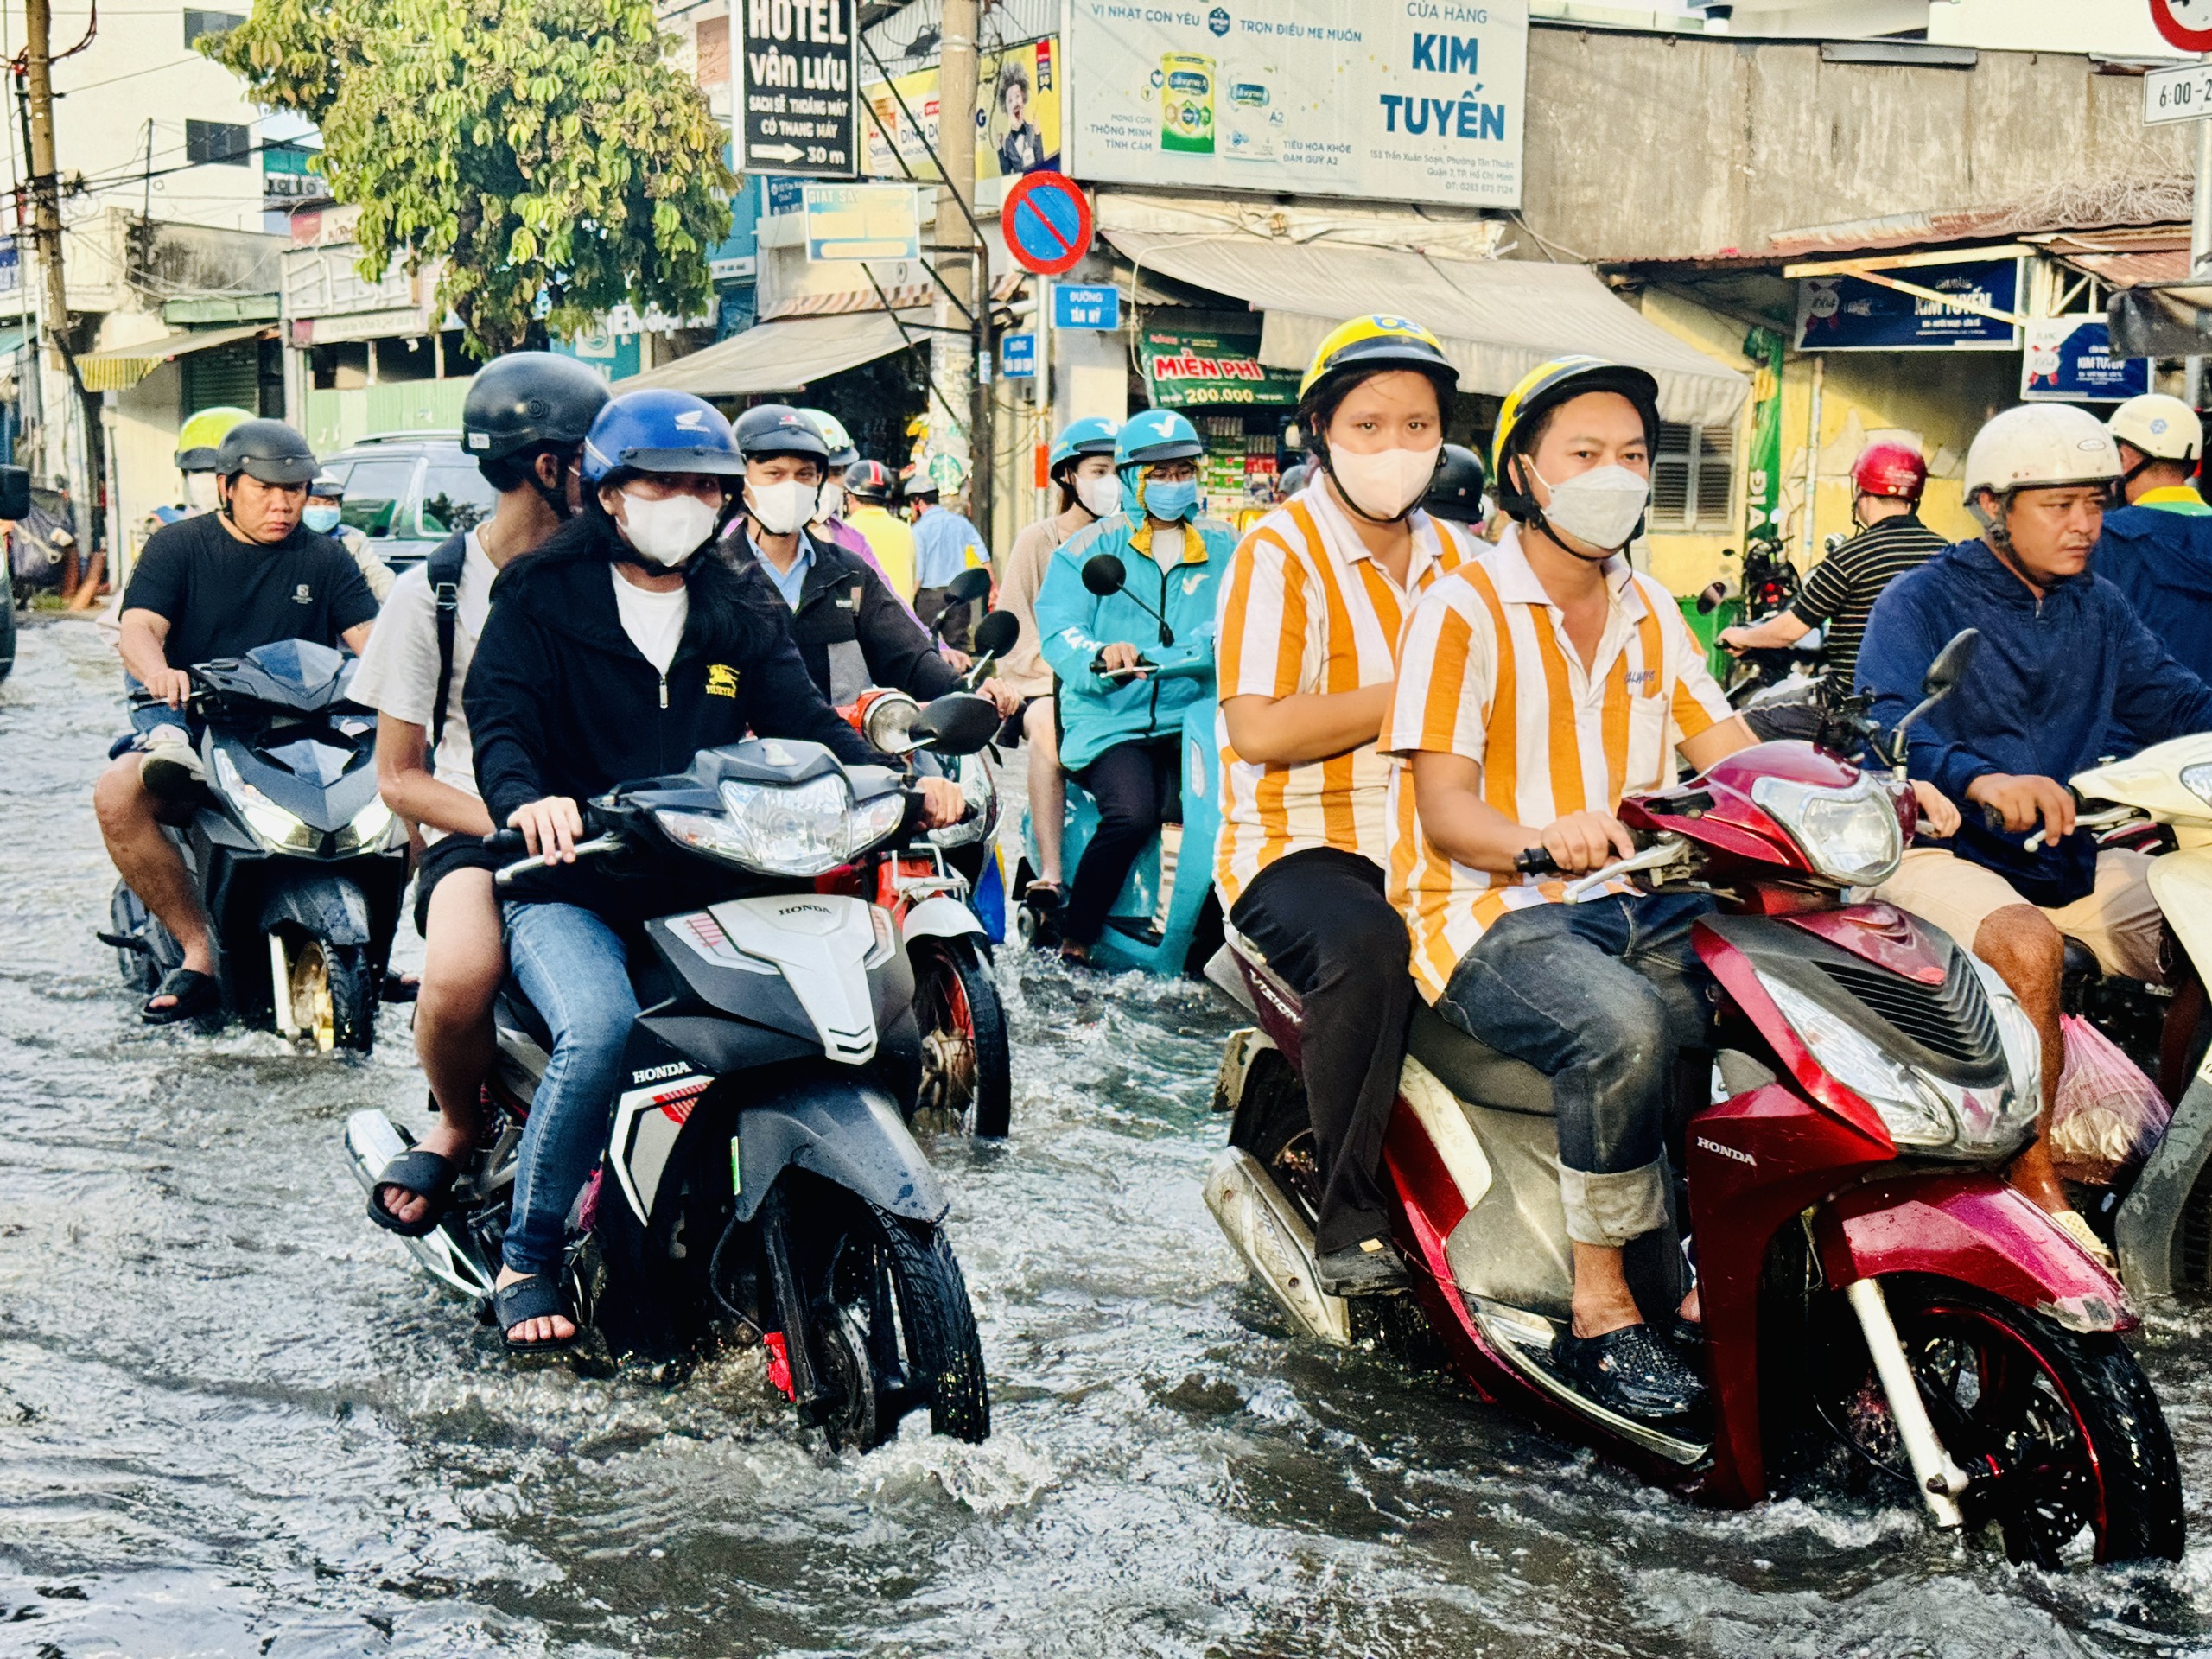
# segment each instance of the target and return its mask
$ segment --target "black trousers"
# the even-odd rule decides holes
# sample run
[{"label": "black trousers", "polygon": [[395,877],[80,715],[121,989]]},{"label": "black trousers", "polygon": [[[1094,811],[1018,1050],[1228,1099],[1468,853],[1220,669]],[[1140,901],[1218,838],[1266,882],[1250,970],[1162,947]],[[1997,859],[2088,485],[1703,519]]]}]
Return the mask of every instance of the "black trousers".
[{"label": "black trousers", "polygon": [[1324,1182],[1317,1233],[1318,1248],[1325,1254],[1390,1233],[1380,1179],[1383,1141],[1395,1097],[1414,991],[1409,971],[1409,943],[1403,920],[1384,896],[1384,872],[1358,855],[1325,848],[1294,852],[1265,867],[1245,889],[1229,914],[1233,927],[1261,950],[1271,969],[1299,994],[1303,1006],[1302,1069]]},{"label": "black trousers", "polygon": [[1109,749],[1073,774],[1096,801],[1101,823],[1077,864],[1061,920],[1062,938],[1068,943],[1086,947],[1097,940],[1132,865],[1165,822],[1181,822],[1180,738],[1160,738],[1125,743]]}]

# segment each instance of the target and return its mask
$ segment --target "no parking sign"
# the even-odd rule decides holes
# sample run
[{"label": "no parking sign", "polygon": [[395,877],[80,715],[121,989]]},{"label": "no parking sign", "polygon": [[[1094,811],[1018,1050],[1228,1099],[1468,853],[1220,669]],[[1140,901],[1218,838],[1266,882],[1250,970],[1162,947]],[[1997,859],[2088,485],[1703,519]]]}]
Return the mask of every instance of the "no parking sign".
[{"label": "no parking sign", "polygon": [[1090,251],[1096,224],[1090,203],[1080,186],[1060,172],[1041,171],[1025,175],[1007,194],[1001,209],[1001,233],[1015,261],[1029,272],[1056,276],[1070,270]]}]

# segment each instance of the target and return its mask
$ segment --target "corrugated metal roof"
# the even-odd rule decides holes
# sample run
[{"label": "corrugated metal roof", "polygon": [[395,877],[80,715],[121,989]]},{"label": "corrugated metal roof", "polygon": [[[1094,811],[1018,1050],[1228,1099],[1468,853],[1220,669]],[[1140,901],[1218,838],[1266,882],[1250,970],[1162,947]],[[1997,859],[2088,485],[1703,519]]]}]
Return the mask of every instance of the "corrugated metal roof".
[{"label": "corrugated metal roof", "polygon": [[2186,223],[2143,226],[2128,226],[2095,232],[2074,231],[2024,238],[2070,267],[2116,288],[2183,281],[2190,275],[2190,228]]}]

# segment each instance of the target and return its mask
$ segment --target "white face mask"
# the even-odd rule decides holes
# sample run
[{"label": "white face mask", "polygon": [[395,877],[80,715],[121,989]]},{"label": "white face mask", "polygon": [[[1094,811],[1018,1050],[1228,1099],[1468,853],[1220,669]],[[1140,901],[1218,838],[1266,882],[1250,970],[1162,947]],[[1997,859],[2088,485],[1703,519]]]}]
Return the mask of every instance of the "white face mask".
[{"label": "white face mask", "polygon": [[666,568],[683,563],[712,537],[719,515],[717,509],[694,495],[679,494],[660,499],[648,499],[626,490],[621,496],[625,505],[622,529],[625,538],[645,559]]},{"label": "white face mask", "polygon": [[1120,512],[1122,500],[1122,487],[1118,478],[1111,474],[1103,476],[1078,477],[1076,480],[1076,492],[1079,501],[1094,517],[1102,518]]},{"label": "white face mask", "polygon": [[815,522],[825,521],[843,513],[846,503],[846,496],[842,486],[836,483],[829,483],[821,486],[818,503],[815,515]]},{"label": "white face mask", "polygon": [[1348,502],[1362,513],[1386,521],[1402,518],[1421,501],[1433,480],[1440,453],[1440,446],[1421,450],[1394,448],[1364,455],[1332,449],[1326,463]]},{"label": "white face mask", "polygon": [[1612,465],[1577,474],[1554,486],[1529,464],[1529,471],[1549,488],[1552,499],[1541,508],[1547,524],[1592,548],[1604,550],[1608,556],[1621,550],[1632,538],[1649,506],[1649,480],[1623,466]]},{"label": "white face mask", "polygon": [[188,503],[194,509],[204,512],[214,510],[219,505],[216,475],[210,472],[193,472],[184,475]]},{"label": "white face mask", "polygon": [[817,500],[822,490],[819,486],[794,480],[785,480],[772,484],[747,486],[746,496],[753,519],[762,531],[773,535],[785,535],[798,531],[817,515]]}]

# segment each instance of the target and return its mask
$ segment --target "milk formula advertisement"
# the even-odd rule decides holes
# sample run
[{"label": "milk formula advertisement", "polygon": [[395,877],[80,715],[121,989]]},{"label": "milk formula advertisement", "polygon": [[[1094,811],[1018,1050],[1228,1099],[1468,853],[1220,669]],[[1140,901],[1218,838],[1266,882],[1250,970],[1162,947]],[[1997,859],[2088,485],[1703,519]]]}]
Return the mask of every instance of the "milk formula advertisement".
[{"label": "milk formula advertisement", "polygon": [[1238,0],[1237,4],[1161,4],[1159,0],[1071,0],[1067,170],[1086,180],[1317,194],[1509,207],[1520,206],[1528,25],[1526,0]]}]

